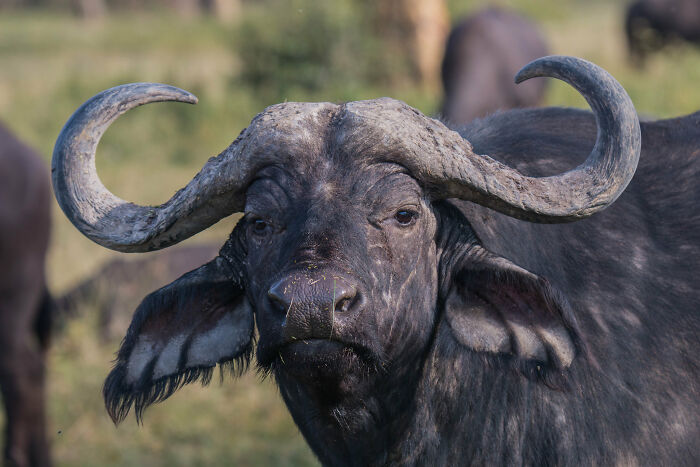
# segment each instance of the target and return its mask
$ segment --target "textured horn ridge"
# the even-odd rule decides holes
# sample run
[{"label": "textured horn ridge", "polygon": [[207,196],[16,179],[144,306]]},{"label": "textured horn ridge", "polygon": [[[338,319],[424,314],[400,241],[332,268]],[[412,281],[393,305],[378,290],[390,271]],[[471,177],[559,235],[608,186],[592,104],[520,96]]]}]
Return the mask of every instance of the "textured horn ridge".
[{"label": "textured horn ridge", "polygon": [[[219,166],[226,157],[222,155],[209,161],[192,181],[163,205],[154,207],[137,205],[120,199],[104,187],[97,174],[95,163],[95,152],[101,136],[114,120],[129,109],[152,102],[175,101],[195,104],[197,100],[196,96],[175,87],[153,83],[133,83],[106,90],[87,101],[71,116],[57,139],[52,160],[52,176],[55,194],[59,204],[72,223],[84,234],[97,243],[112,249],[125,252],[151,251],[167,247],[197,233],[240,208],[240,199],[230,194],[236,189],[228,184],[221,184]],[[230,177],[228,181],[235,181],[237,177]]]},{"label": "textured horn ridge", "polygon": [[587,100],[595,115],[598,131],[596,143],[585,162],[572,170],[556,176],[538,178],[525,176],[516,170],[498,163],[487,156],[477,156],[468,151],[464,154],[447,155],[448,160],[437,163],[443,178],[442,196],[467,199],[517,218],[533,222],[552,223],[575,221],[589,216],[613,203],[631,181],[638,163],[641,145],[641,133],[636,111],[628,95],[619,83],[603,69],[585,60],[564,56],[551,56],[538,59],[525,66],[515,77],[516,84],[537,76],[555,77],[571,85]]}]

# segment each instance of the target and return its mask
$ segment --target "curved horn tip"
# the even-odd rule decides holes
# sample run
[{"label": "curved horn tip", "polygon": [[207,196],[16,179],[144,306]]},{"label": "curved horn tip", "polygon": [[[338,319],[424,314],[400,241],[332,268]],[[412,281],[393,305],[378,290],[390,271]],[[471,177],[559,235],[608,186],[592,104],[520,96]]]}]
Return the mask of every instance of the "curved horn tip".
[{"label": "curved horn tip", "polygon": [[106,90],[94,96],[88,102],[100,98],[110,96],[109,98],[117,97],[121,102],[131,96],[135,97],[139,101],[149,102],[168,101],[172,101],[193,104],[198,104],[198,98],[193,94],[175,86],[160,83],[148,82],[137,82],[120,85]]},{"label": "curved horn tip", "polygon": [[191,104],[197,104],[198,102],[198,97],[193,94],[186,91],[184,91],[186,94],[180,102]]},{"label": "curved horn tip", "polygon": [[519,84],[534,77],[551,76],[548,71],[557,66],[576,63],[578,65],[582,66],[599,68],[594,64],[586,60],[577,57],[562,55],[551,55],[547,56],[541,57],[530,62],[521,68],[515,76],[514,79],[515,84]]},{"label": "curved horn tip", "polygon": [[[167,93],[169,98],[170,98],[174,101],[191,104],[198,104],[198,97],[188,91],[182,89],[175,86],[165,84],[157,83],[143,83],[148,86],[155,88],[154,91],[165,92]],[[133,83],[136,87],[141,83]],[[124,86],[132,86],[128,84]]]},{"label": "curved horn tip", "polygon": [[179,102],[191,104],[197,104],[198,102],[198,97],[195,95],[187,91],[183,90],[179,88],[174,88],[176,89],[181,93],[178,99],[176,100]]}]

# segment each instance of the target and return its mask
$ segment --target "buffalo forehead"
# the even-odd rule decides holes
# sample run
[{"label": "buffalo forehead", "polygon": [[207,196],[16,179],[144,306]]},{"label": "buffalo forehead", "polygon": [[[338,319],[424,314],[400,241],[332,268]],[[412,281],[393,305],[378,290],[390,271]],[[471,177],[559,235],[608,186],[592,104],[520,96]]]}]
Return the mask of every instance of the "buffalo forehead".
[{"label": "buffalo forehead", "polygon": [[429,180],[435,177],[435,172],[446,172],[446,166],[456,162],[466,163],[473,152],[471,144],[456,132],[450,129],[438,120],[425,116],[419,111],[398,100],[386,98],[361,101],[347,103],[340,118],[341,122],[337,132],[337,140],[349,145],[358,144],[370,147],[367,155],[371,160],[380,162],[396,162],[405,167],[415,178]]},{"label": "buffalo forehead", "polygon": [[352,156],[368,158],[372,162],[401,162],[402,158],[409,154],[414,157],[421,152],[428,152],[447,134],[465,144],[461,137],[445,127],[438,121],[427,117],[417,110],[400,101],[388,97],[370,100],[349,102],[345,104],[288,102],[270,106],[257,116],[244,134],[258,153],[277,152],[276,156],[296,160],[301,156],[313,159],[326,156],[324,149],[339,150]]},{"label": "buffalo forehead", "polygon": [[287,138],[294,139],[317,137],[323,134],[318,132],[327,127],[340,106],[332,103],[325,102],[319,103],[288,102],[269,106],[254,119],[249,130],[259,138],[273,137],[283,139]]}]

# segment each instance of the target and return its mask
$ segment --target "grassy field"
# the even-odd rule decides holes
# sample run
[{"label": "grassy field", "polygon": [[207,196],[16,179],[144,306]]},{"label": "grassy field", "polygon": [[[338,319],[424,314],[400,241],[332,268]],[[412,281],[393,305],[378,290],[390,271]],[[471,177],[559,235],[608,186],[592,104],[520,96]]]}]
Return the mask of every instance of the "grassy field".
[{"label": "grassy field", "polygon": [[[285,100],[345,100],[390,96],[402,99],[429,114],[436,111],[440,98],[439,90],[417,88],[408,83],[368,82],[353,76],[346,81],[334,76],[309,88],[277,87],[275,91],[254,88],[241,79],[244,74],[241,51],[252,44],[236,25],[226,26],[205,18],[189,21],[159,13],[137,16],[115,16],[98,23],[85,23],[73,17],[44,13],[4,13],[0,13],[0,118],[49,160],[55,138],[66,119],[83,101],[103,89],[131,81],[158,81],[176,85],[198,94],[201,103],[193,107],[180,104],[159,104],[133,110],[111,127],[99,148],[98,167],[106,186],[122,197],[142,203],[162,203],[197,172],[207,158],[224,149],[259,110],[272,103]],[[57,465],[309,465],[317,463],[293,424],[272,382],[260,381],[253,371],[235,382],[214,383],[208,388],[193,386],[181,390],[166,403],[149,409],[142,428],[131,417],[116,430],[103,409],[100,390],[119,342],[103,342],[96,336],[94,319],[75,320],[55,341],[50,356],[49,383],[50,433]],[[608,69],[627,89],[640,113],[668,118],[700,109],[700,52],[692,47],[681,47],[652,58],[644,70],[633,69],[627,61],[622,33],[622,4],[605,2],[522,0],[508,3],[535,18],[541,25],[555,53],[582,56]],[[53,238],[49,259],[50,287],[58,294],[116,254],[97,246],[78,234],[55,205]],[[585,102],[563,83],[550,86],[548,104],[585,107]],[[256,10],[247,24],[272,18],[281,21],[304,14],[292,0],[289,7],[268,12]],[[236,219],[227,219],[187,242],[222,242]],[[451,2],[453,19],[482,5],[486,2]],[[343,56],[331,63],[362,63],[364,56]],[[289,40],[281,33],[269,40]],[[329,24],[343,24],[341,16]]]}]

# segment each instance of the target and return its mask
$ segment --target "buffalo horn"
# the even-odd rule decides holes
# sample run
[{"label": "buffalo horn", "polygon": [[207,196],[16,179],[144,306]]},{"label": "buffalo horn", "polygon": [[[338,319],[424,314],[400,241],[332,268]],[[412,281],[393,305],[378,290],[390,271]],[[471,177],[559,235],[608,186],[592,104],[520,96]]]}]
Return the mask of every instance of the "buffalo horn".
[{"label": "buffalo horn", "polygon": [[175,87],[152,83],[133,83],[106,90],[87,101],[71,116],[59,135],[54,150],[52,164],[52,178],[57,201],[71,222],[84,234],[98,244],[121,252],[141,252],[165,248],[201,231],[226,216],[242,209],[243,196],[238,191],[241,172],[244,168],[225,164],[226,152],[208,161],[197,175],[168,201],[160,206],[141,206],[120,199],[104,187],[97,174],[95,163],[96,148],[103,133],[116,118],[130,109],[150,102],[173,101],[195,104],[197,100],[196,96]]},{"label": "buffalo horn", "polygon": [[585,60],[564,56],[551,56],[538,59],[523,67],[515,78],[516,84],[534,77],[546,76],[560,79],[574,87],[586,100],[593,110],[597,125],[597,140],[587,159],[578,167],[558,175],[538,178],[525,176],[516,170],[499,163],[488,157],[472,154],[440,154],[425,172],[440,175],[439,180],[434,180],[442,197],[467,199],[514,217],[532,222],[551,223],[569,222],[587,217],[613,203],[624,190],[634,174],[639,158],[641,142],[640,126],[634,106],[622,86],[603,69]]}]

